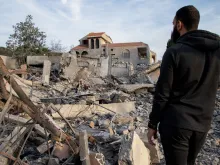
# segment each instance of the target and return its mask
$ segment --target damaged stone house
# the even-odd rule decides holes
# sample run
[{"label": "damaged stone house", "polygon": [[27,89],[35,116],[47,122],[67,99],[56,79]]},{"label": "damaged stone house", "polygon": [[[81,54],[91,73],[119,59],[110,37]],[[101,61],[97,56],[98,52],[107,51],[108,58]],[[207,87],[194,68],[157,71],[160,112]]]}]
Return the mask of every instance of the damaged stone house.
[{"label": "damaged stone house", "polygon": [[77,55],[77,62],[79,67],[86,67],[90,69],[95,75],[105,76],[109,75],[120,76],[130,76],[135,72],[135,68],[139,65],[143,64],[148,65],[156,62],[156,53],[150,50],[149,46],[142,42],[115,43],[114,44],[111,38],[104,32],[100,32],[96,33],[92,32],[87,35],[79,40],[80,44],[71,50],[71,54]]}]

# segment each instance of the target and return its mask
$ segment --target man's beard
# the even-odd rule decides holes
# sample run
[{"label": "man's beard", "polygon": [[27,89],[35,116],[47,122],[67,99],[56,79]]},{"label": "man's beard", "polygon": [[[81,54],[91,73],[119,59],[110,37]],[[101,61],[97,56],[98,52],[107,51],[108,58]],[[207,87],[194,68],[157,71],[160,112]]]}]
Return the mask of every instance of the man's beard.
[{"label": "man's beard", "polygon": [[171,37],[172,40],[175,44],[180,36],[180,33],[178,31],[176,26],[174,26],[173,31]]}]

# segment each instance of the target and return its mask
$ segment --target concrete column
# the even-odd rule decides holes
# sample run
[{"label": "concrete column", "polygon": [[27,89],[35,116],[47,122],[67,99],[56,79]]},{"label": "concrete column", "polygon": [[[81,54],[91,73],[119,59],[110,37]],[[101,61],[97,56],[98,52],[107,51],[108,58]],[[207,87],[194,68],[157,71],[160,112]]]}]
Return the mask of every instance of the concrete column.
[{"label": "concrete column", "polygon": [[94,38],[94,49],[98,49],[96,47],[96,38]]},{"label": "concrete column", "polygon": [[100,50],[102,48],[101,45],[102,47],[101,41],[100,37],[99,39],[98,37],[99,42],[99,46]]},{"label": "concrete column", "polygon": [[43,77],[42,78],[43,84],[48,85],[49,85],[50,76],[51,66],[51,62],[49,60],[45,60],[44,62],[43,73]]},{"label": "concrete column", "polygon": [[89,47],[91,50],[91,39],[88,39]]}]

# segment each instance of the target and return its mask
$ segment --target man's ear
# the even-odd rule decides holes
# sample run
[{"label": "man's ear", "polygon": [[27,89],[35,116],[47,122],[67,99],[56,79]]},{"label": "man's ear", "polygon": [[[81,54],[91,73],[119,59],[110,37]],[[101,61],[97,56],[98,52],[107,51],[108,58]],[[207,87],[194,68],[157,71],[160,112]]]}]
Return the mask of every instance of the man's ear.
[{"label": "man's ear", "polygon": [[180,31],[181,31],[183,27],[183,23],[182,22],[178,20],[176,24],[177,30]]}]

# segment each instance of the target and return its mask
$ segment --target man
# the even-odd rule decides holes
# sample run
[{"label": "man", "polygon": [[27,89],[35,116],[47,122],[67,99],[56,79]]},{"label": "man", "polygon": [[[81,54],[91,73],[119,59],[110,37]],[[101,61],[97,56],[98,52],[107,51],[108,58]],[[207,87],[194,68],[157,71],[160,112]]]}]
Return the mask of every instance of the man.
[{"label": "man", "polygon": [[205,141],[206,136],[209,129],[214,108],[219,75],[220,73],[220,39],[217,35],[207,31],[197,30],[198,28],[200,17],[199,11],[193,6],[185,6],[177,11],[173,23],[174,26],[172,36],[172,40],[175,44],[168,48],[164,54],[161,66],[161,71],[159,79],[157,83],[154,99],[152,111],[150,115],[150,120],[148,126],[148,139],[151,144],[153,144],[156,137],[158,123],[160,123],[159,130],[167,165],[193,165],[200,150]]}]

